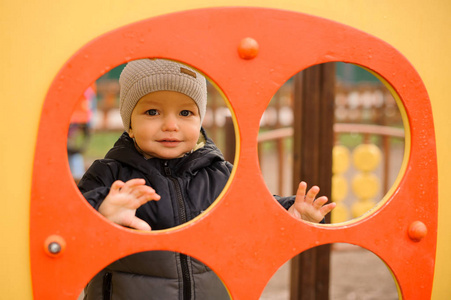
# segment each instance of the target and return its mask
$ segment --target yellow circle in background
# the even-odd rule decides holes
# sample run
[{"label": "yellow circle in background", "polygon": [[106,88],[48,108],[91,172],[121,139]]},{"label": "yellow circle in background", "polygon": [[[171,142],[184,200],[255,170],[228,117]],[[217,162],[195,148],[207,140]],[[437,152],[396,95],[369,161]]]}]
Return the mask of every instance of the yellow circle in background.
[{"label": "yellow circle in background", "polygon": [[333,174],[338,174],[343,173],[349,168],[350,160],[350,152],[348,148],[342,145],[337,145],[333,147],[332,156],[332,170]]},{"label": "yellow circle in background", "polygon": [[340,202],[347,196],[348,192],[348,183],[344,176],[340,175],[341,174],[337,174],[332,176],[332,185],[331,200],[334,202]]},{"label": "yellow circle in background", "polygon": [[353,161],[354,165],[357,169],[361,171],[366,172],[372,171],[377,168],[381,160],[382,154],[380,149],[376,145],[372,144],[361,144],[355,148],[352,155],[353,157]]},{"label": "yellow circle in background", "polygon": [[352,180],[352,189],[355,195],[360,199],[370,199],[376,196],[380,186],[379,179],[377,176],[371,173],[360,173],[355,176]]},{"label": "yellow circle in background", "polygon": [[375,207],[375,202],[371,200],[367,199],[368,200],[358,201],[356,202],[351,206],[351,210],[353,218],[355,218],[359,217],[363,215],[370,210]]},{"label": "yellow circle in background", "polygon": [[342,203],[338,203],[337,205],[331,213],[331,222],[335,224],[347,221],[349,219],[349,215],[348,208]]}]

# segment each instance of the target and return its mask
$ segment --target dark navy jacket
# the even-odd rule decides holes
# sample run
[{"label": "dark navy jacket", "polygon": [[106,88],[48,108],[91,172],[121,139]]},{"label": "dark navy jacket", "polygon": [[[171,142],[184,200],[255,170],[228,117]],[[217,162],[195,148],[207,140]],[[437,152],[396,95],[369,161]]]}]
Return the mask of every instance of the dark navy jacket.
[{"label": "dark navy jacket", "polygon": [[[94,162],[79,183],[79,188],[88,202],[97,210],[108,193],[113,182],[117,180],[127,181],[134,178],[143,178],[162,198],[158,201],[150,201],[136,210],[136,216],[147,222],[153,230],[165,229],[182,224],[196,217],[211,205],[222,191],[228,180],[233,166],[223,158],[222,154],[210,138],[206,138],[205,146],[184,157],[168,160],[156,158],[146,159],[137,151],[131,138],[125,132],[104,158]],[[132,255],[116,261],[94,277],[85,290],[85,299],[178,299],[182,300],[195,299],[229,299],[228,293],[215,273],[202,263],[186,255],[165,251],[151,251]],[[294,202],[294,197],[284,198],[277,199],[286,209]]]}]

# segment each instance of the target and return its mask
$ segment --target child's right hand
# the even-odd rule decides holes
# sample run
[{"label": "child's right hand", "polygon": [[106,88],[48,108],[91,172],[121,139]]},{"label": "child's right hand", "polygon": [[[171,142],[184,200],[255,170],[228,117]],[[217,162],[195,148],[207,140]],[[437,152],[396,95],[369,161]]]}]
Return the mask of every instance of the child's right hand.
[{"label": "child's right hand", "polygon": [[136,210],[142,205],[152,200],[159,200],[160,196],[149,186],[145,185],[145,179],[132,179],[124,183],[119,180],[115,181],[112,185],[109,193],[100,206],[98,211],[109,220],[120,225],[140,230],[150,231],[151,229],[150,225],[146,222],[140,219],[135,216]]}]

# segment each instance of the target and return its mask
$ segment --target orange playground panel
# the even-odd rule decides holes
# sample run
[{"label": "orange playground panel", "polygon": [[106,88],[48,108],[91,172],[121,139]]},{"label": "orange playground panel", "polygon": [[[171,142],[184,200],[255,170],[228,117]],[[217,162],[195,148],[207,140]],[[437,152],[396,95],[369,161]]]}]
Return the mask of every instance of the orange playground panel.
[{"label": "orange playground panel", "polygon": [[[120,28],[99,37],[85,46],[69,59],[52,83],[44,103],[37,140],[33,172],[30,225],[30,253],[34,299],[75,299],[89,280],[106,265],[124,256],[143,251],[166,250],[181,252],[199,259],[211,267],[222,279],[233,299],[258,299],[268,281],[277,269],[288,260],[303,251],[322,244],[343,242],[358,245],[375,253],[386,263],[393,273],[404,299],[430,299],[432,290],[437,236],[437,163],[431,105],[423,82],[410,63],[395,49],[383,41],[351,27],[313,16],[280,10],[257,8],[214,8],[180,12],[149,19]],[[182,226],[165,231],[141,232],[130,230],[108,222],[88,205],[73,182],[67,161],[66,143],[71,113],[81,95],[97,78],[112,68],[131,60],[145,57],[159,57],[178,60],[194,67],[204,73],[221,89],[233,111],[238,143],[234,171],[227,187],[215,205],[198,218]],[[257,138],[260,119],[274,93],[293,75],[310,66],[333,61],[341,61],[360,65],[380,75],[393,89],[405,109],[410,152],[402,178],[383,204],[370,214],[352,222],[334,225],[317,225],[295,220],[273,199],[262,178],[257,159]]]}]

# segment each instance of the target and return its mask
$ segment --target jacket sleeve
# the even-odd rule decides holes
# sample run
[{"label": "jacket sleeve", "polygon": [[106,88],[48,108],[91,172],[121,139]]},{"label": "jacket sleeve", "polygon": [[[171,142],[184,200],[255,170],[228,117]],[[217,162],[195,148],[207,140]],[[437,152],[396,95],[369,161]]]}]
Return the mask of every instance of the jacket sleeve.
[{"label": "jacket sleeve", "polygon": [[97,210],[109,192],[110,188],[112,184],[116,179],[114,175],[114,163],[102,160],[96,160],[86,172],[80,181],[78,187],[80,191],[93,208]]},{"label": "jacket sleeve", "polygon": [[287,210],[293,205],[295,200],[295,196],[283,197],[277,195],[273,195],[274,197],[279,203],[281,205]]}]

